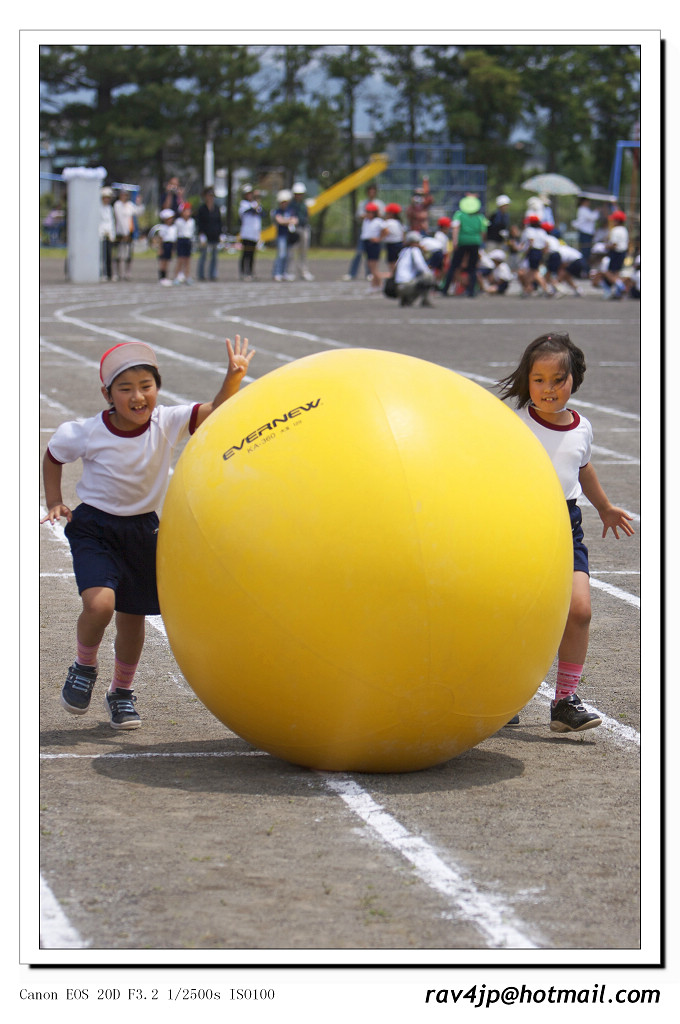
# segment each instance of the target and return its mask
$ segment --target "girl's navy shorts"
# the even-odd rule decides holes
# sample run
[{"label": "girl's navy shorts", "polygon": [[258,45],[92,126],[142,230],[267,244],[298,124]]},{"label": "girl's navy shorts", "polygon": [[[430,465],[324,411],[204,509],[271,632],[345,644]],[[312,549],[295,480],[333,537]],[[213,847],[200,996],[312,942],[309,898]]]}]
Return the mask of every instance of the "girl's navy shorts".
[{"label": "girl's navy shorts", "polygon": [[381,246],[380,242],[369,239],[364,239],[364,249],[367,259],[372,260],[378,260],[380,257]]},{"label": "girl's navy shorts", "polygon": [[388,263],[393,263],[397,260],[399,253],[403,247],[403,243],[401,241],[397,242],[386,242],[386,258]]},{"label": "girl's navy shorts", "polygon": [[571,523],[573,547],[574,551],[574,571],[580,571],[589,574],[588,550],[583,542],[584,538],[584,533],[582,527],[582,515],[581,510],[577,504],[575,499],[567,500],[567,504]]},{"label": "girl's navy shorts", "polygon": [[115,609],[120,612],[137,615],[160,615],[156,581],[156,550],[159,521],[156,512],[130,516],[119,516],[104,512],[83,502],[74,509],[71,521],[64,530],[70,545],[79,594],[90,587],[106,587],[115,590]]},{"label": "girl's navy shorts", "polygon": [[171,260],[173,253],[174,243],[165,241],[161,243],[161,249],[159,255],[159,259],[164,260]]},{"label": "girl's navy shorts", "polygon": [[192,242],[191,238],[182,237],[177,239],[177,256],[182,258],[191,256],[192,250]]}]

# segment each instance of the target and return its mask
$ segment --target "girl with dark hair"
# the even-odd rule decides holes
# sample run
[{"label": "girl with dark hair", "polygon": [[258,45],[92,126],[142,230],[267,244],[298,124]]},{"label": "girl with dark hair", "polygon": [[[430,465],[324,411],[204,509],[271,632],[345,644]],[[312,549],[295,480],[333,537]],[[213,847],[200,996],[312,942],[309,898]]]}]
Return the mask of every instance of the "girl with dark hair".
[{"label": "girl with dark hair", "polygon": [[[618,540],[620,528],[627,537],[633,534],[628,513],[612,504],[603,489],[591,462],[593,432],[590,422],[568,406],[569,399],[582,384],[586,369],[584,354],[565,333],[551,333],[540,336],[527,347],[516,370],[498,383],[503,399],[514,398],[518,414],[546,449],[562,485],[571,522],[574,553],[574,568],[571,601],[564,633],[559,647],[555,696],[551,704],[551,730],[557,732],[583,731],[600,725],[602,720],[598,713],[585,707],[576,692],[582,675],[588,646],[591,614],[588,551],[583,541],[582,516],[577,500],[582,493],[596,509],[603,523],[603,538],[610,528]],[[520,724],[518,715],[508,724]]]}]

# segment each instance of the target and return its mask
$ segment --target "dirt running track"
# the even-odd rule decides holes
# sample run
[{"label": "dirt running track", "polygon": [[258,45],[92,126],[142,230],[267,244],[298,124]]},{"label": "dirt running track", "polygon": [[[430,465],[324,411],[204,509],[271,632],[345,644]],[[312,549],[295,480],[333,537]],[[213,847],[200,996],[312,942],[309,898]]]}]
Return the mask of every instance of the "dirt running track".
[{"label": "dirt running track", "polygon": [[[609,497],[635,515],[635,537],[601,540],[598,514],[585,504],[584,523],[591,556],[593,627],[582,697],[606,715],[603,727],[575,737],[550,734],[548,704],[555,667],[513,731],[507,728],[453,761],[417,774],[338,775],[301,769],[254,750],[210,715],[194,696],[173,659],[160,619],[151,621],[136,685],[144,728],[122,736],[109,727],[101,704],[112,663],[111,637],[102,645],[100,685],[89,714],[78,720],[60,709],[59,692],[74,654],[74,624],[80,608],[63,531],[40,528],[40,862],[43,885],[42,947],[35,962],[103,962],[102,950],[162,951],[159,963],[200,949],[203,963],[464,963],[470,951],[549,950],[548,964],[573,960],[618,963],[641,946],[640,868],[640,305],[632,301],[606,302],[596,295],[520,301],[518,296],[440,299],[432,309],[404,308],[368,293],[367,284],[340,282],[345,263],[317,262],[315,281],[273,285],[264,260],[257,283],[240,283],[234,259],[221,263],[221,283],[159,288],[152,261],[135,262],[132,282],[81,286],[65,283],[59,261],[41,266],[40,455],[61,420],[94,415],[102,406],[97,374],[100,354],[119,339],[143,339],[158,349],[163,381],[162,402],[211,399],[225,369],[223,339],[241,332],[258,351],[250,372],[257,378],[289,360],[330,347],[363,346],[413,354],[460,371],[488,387],[514,365],[526,343],[551,326],[567,329],[586,352],[589,373],[574,403],[594,423],[596,467]],[[66,468],[65,501],[73,504],[77,467]],[[37,921],[31,922],[29,942],[38,947]]]}]

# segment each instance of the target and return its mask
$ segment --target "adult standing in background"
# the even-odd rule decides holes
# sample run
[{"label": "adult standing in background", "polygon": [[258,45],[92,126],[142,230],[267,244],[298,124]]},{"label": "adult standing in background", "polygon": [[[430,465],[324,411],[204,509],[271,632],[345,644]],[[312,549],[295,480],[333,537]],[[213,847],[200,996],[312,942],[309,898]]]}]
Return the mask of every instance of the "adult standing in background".
[{"label": "adult standing in background", "polygon": [[119,198],[114,202],[113,207],[116,234],[115,245],[115,260],[117,271],[114,280],[130,280],[130,274],[132,258],[132,244],[134,229],[134,220],[135,214],[141,212],[138,206],[133,203],[127,190],[123,189],[119,194]]},{"label": "adult standing in background", "polygon": [[254,190],[252,185],[248,183],[242,187],[242,199],[239,205],[240,235],[242,249],[239,268],[241,280],[251,281],[254,277],[254,265],[256,249],[259,242],[262,228],[262,208],[259,201],[259,193]]},{"label": "adult standing in background", "polygon": [[298,238],[295,244],[295,255],[294,255],[296,271],[302,279],[309,281],[315,280],[307,265],[307,259],[310,241],[311,229],[309,218],[309,213],[305,198],[306,192],[306,186],[301,182],[297,182],[292,185],[293,200],[291,204],[291,211],[297,218],[297,232]]},{"label": "adult standing in background", "polygon": [[508,246],[510,238],[510,214],[509,209],[511,201],[510,197],[504,194],[500,194],[496,199],[496,209],[490,218],[486,236],[487,248],[492,249],[497,249],[502,246]]},{"label": "adult standing in background", "polygon": [[597,224],[599,217],[599,211],[591,208],[590,199],[586,197],[579,197],[576,216],[571,225],[578,233],[578,240],[577,247],[581,253],[585,262],[586,268],[588,267]]},{"label": "adult standing in background", "polygon": [[459,207],[454,215],[452,225],[452,238],[453,252],[441,291],[447,293],[456,272],[459,268],[467,270],[466,297],[475,297],[476,271],[479,255],[479,250],[483,243],[489,220],[481,213],[481,202],[476,194],[468,194],[459,201]]},{"label": "adult standing in background", "polygon": [[290,210],[290,206],[292,199],[292,192],[287,189],[282,189],[277,194],[277,207],[273,214],[273,220],[276,226],[277,234],[277,251],[273,267],[273,280],[278,282],[294,280],[293,275],[289,274],[288,269],[290,242],[290,236],[296,232],[297,220]]},{"label": "adult standing in background", "polygon": [[160,205],[160,209],[172,209],[176,218],[184,199],[184,190],[180,187],[179,180],[176,176],[172,176],[168,181],[164,191],[161,196]]},{"label": "adult standing in background", "polygon": [[433,197],[429,189],[429,179],[423,176],[423,186],[414,189],[410,203],[406,210],[406,214],[409,231],[416,231],[423,235],[429,234],[429,209],[433,202]]},{"label": "adult standing in background", "polygon": [[116,235],[115,222],[112,205],[113,190],[108,186],[101,189],[100,196],[100,222],[99,227],[100,249],[100,280],[109,282],[112,280],[112,252]]},{"label": "adult standing in background", "polygon": [[222,223],[220,210],[216,202],[214,189],[210,186],[204,189],[202,195],[203,201],[197,212],[196,221],[196,227],[198,235],[199,255],[197,270],[197,278],[202,281],[206,280],[205,271],[206,261],[209,253],[208,279],[215,282],[217,278],[217,261],[218,247],[222,234]]}]

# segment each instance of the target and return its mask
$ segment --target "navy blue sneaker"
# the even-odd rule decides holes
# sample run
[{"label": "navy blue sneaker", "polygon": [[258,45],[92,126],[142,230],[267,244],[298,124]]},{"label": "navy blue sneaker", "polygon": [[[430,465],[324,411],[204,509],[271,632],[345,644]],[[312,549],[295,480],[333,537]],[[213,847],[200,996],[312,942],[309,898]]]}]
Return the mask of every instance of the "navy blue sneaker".
[{"label": "navy blue sneaker", "polygon": [[93,689],[97,676],[97,669],[92,666],[83,666],[75,661],[68,671],[66,680],[62,689],[60,698],[62,706],[71,713],[77,715],[82,715],[86,713],[89,707]]},{"label": "navy blue sneaker", "polygon": [[105,695],[105,705],[109,715],[112,728],[119,730],[127,730],[139,728],[141,724],[141,719],[134,706],[136,699],[131,689],[117,688],[113,691],[108,691]]}]

